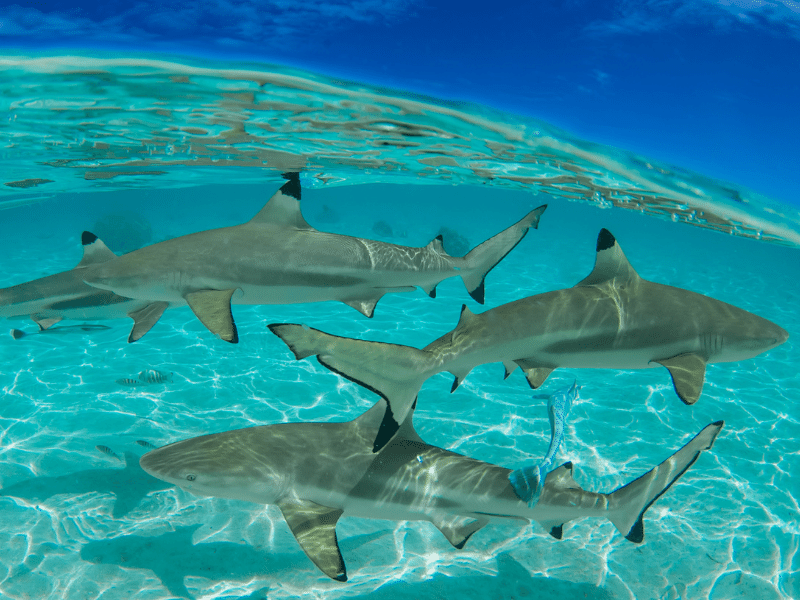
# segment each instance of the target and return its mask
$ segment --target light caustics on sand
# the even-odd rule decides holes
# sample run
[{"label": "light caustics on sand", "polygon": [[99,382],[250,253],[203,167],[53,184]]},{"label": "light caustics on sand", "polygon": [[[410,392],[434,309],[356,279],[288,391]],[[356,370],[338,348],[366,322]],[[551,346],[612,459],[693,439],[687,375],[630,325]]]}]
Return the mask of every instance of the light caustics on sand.
[{"label": "light caustics on sand", "polygon": [[340,81],[281,67],[228,63],[213,66],[188,59],[182,63],[138,58],[106,59],[81,56],[0,57],[0,108],[6,132],[3,181],[0,187],[0,208],[46,193],[143,187],[159,189],[219,182],[220,169],[225,169],[226,181],[233,183],[263,183],[266,174],[298,170],[318,185],[421,181],[443,184],[483,184],[548,194],[607,208],[620,207],[736,235],[800,246],[800,214],[795,208],[780,206],[747,190],[613,148],[582,141],[543,122],[462,103],[452,103]]}]

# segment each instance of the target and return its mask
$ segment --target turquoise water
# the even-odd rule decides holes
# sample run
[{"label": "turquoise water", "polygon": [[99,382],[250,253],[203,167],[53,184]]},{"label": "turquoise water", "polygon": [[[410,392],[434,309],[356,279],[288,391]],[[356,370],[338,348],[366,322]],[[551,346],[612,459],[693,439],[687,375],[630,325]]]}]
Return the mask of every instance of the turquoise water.
[{"label": "turquoise water", "polygon": [[[636,211],[620,199],[646,184],[626,167],[595,175],[606,189],[626,189],[597,200],[591,187],[580,202],[549,184],[522,183],[496,175],[522,169],[513,152],[492,162],[492,179],[443,163],[423,175],[416,155],[392,146],[397,169],[381,165],[372,151],[376,133],[348,138],[339,131],[324,138],[304,125],[306,133],[279,131],[269,143],[293,150],[274,170],[305,157],[303,214],[317,229],[422,246],[446,225],[476,245],[545,201],[550,205],[540,224],[487,276],[485,308],[474,303],[456,278],[441,283],[433,300],[421,292],[386,295],[370,320],[339,303],[280,306],[233,306],[241,343],[232,346],[213,337],[186,307],[168,311],[141,341],[128,345],[129,320],[105,322],[112,329],[85,336],[0,337],[0,598],[291,598],[306,595],[329,598],[793,598],[800,597],[798,446],[800,427],[798,356],[800,270],[795,209],[780,209],[738,190],[749,202],[728,204],[719,189],[735,189],[687,173],[659,173],[661,190]],[[533,294],[573,285],[591,271],[599,228],[609,228],[642,278],[713,296],[778,323],[791,334],[787,343],[756,359],[708,366],[702,398],[690,408],[677,399],[666,371],[557,370],[540,392],[551,393],[578,379],[582,387],[557,459],[574,461],[577,481],[587,490],[610,491],[660,463],[708,423],[722,419],[727,423],[715,445],[646,513],[644,545],[627,543],[607,520],[585,519],[567,524],[558,542],[535,525],[489,524],[459,552],[429,523],[342,518],[337,529],[349,577],[347,585],[328,580],[303,554],[276,507],[191,495],[146,475],[138,466],[142,440],[159,446],[184,438],[263,423],[350,420],[368,408],[377,397],[309,360],[298,362],[265,324],[297,321],[339,335],[423,346],[455,326],[462,302],[477,312]],[[155,166],[121,158],[125,146],[141,146],[134,130],[112,130],[144,100],[140,89],[126,88],[127,105],[115,87],[116,117],[100,119],[90,111],[54,124],[48,135],[67,139],[79,128],[84,136],[70,147],[24,134],[54,116],[45,110],[31,115],[15,104],[16,143],[4,149],[14,180],[50,179],[31,188],[4,187],[0,200],[13,207],[0,213],[0,287],[72,268],[81,259],[80,234],[106,215],[125,215],[102,236],[112,246],[125,244],[125,224],[134,222],[149,242],[249,220],[281,183],[269,164],[167,164],[170,154],[153,152],[163,176],[107,175]],[[538,462],[547,450],[549,427],[544,401],[534,399],[520,371],[503,381],[501,364],[479,366],[452,395],[450,376],[436,375],[422,388],[414,423],[424,441],[513,469]],[[229,128],[233,117],[208,109],[207,97],[189,97],[160,124],[162,137],[194,107]],[[147,368],[174,372],[173,383],[130,389],[115,382]],[[613,151],[593,146],[591,157],[572,144],[558,165],[596,165]],[[265,141],[215,138],[209,152],[247,155]],[[30,71],[16,74],[53,84],[46,93],[61,96],[65,81],[81,87],[82,77]],[[458,148],[441,126],[435,138],[403,138],[438,148],[440,157]],[[308,139],[369,162],[318,159]],[[294,90],[294,100],[325,105],[316,90]],[[89,165],[86,155],[104,133],[109,147]],[[733,216],[710,231],[698,213]],[[15,93],[33,103],[42,91],[15,85]],[[8,320],[6,325],[35,331],[30,320]],[[648,209],[667,205],[668,189],[677,190],[670,211]],[[553,169],[553,164],[527,162],[525,169]],[[416,114],[430,128],[432,111]],[[471,152],[462,128],[460,152]],[[82,161],[76,169],[56,160]],[[371,114],[362,106],[350,108],[359,115]],[[382,220],[392,232],[374,228]]]}]

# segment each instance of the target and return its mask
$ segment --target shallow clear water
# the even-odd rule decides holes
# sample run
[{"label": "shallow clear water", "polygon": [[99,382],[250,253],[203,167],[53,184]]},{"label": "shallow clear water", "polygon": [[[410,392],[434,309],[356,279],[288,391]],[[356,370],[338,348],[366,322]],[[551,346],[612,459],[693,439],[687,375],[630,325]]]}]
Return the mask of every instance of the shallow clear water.
[{"label": "shallow clear water", "polygon": [[[476,244],[546,201],[550,205],[541,222],[487,277],[485,309],[471,300],[459,280],[446,280],[433,300],[421,292],[386,295],[370,321],[339,302],[288,306],[233,306],[241,342],[232,346],[213,337],[186,307],[168,311],[142,341],[126,345],[129,320],[107,322],[113,329],[84,336],[33,336],[17,341],[0,337],[0,597],[17,598],[288,598],[304,594],[328,598],[522,598],[775,598],[800,596],[798,496],[800,420],[798,358],[800,263],[797,249],[713,232],[617,208],[605,209],[539,194],[488,187],[417,185],[413,175],[402,175],[395,185],[324,186],[303,191],[303,212],[317,229],[414,245],[425,244],[445,225]],[[423,346],[455,326],[462,302],[476,312],[536,293],[574,285],[591,271],[598,229],[610,228],[641,277],[713,296],[776,322],[790,332],[788,343],[752,360],[708,366],[702,398],[690,408],[677,399],[666,371],[557,370],[541,392],[554,392],[576,377],[582,386],[558,459],[574,461],[577,481],[587,490],[610,491],[661,462],[710,421],[726,420],[718,442],[646,513],[644,545],[627,543],[607,520],[585,519],[566,524],[563,541],[554,540],[536,525],[489,524],[459,552],[430,524],[344,518],[337,528],[350,582],[330,582],[303,554],[275,507],[193,496],[149,476],[138,467],[142,439],[158,446],[180,439],[253,425],[292,421],[352,419],[369,407],[377,397],[309,360],[296,362],[281,341],[265,329],[268,322],[301,322],[334,334]],[[93,194],[62,193],[45,201],[4,211],[0,223],[0,287],[71,268],[80,260],[80,233],[104,215],[130,211],[152,227],[151,241],[249,220],[279,184],[277,176],[248,170],[241,181],[261,176],[263,185],[244,185],[228,172],[231,185],[148,188]],[[503,382],[501,364],[478,367],[452,395],[449,376],[437,375],[424,384],[414,425],[427,442],[509,468],[538,462],[548,446],[549,426],[543,401],[535,399],[519,371]],[[173,384],[127,389],[114,382],[147,368],[175,372]],[[374,232],[378,221],[389,223],[393,236]],[[4,322],[34,332],[30,320]],[[106,241],[123,244],[113,226]],[[95,449],[107,445],[120,459]],[[171,178],[185,176],[178,165]],[[359,170],[352,180],[368,180]]]}]

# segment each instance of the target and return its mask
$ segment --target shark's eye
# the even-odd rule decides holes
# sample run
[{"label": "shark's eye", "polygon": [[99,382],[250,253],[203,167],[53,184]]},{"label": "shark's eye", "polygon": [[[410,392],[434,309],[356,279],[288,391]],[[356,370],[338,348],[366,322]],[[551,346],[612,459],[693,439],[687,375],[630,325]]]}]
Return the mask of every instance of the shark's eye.
[{"label": "shark's eye", "polygon": [[196,478],[197,477],[193,474],[190,474],[186,476],[187,481],[189,481],[191,482],[195,480]]}]

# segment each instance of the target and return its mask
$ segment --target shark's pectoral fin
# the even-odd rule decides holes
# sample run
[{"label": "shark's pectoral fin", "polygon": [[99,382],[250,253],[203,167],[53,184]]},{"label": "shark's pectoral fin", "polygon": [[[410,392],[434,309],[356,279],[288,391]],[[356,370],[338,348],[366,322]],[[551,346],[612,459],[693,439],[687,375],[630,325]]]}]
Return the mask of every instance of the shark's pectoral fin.
[{"label": "shark's pectoral fin", "polygon": [[161,317],[163,313],[169,305],[167,302],[159,301],[150,304],[136,311],[128,313],[128,316],[134,320],[134,324],[128,339],[128,343],[135,342],[145,335]]},{"label": "shark's pectoral fin", "polygon": [[346,569],[339,547],[335,529],[336,523],[344,511],[320,505],[310,501],[300,500],[279,502],[278,505],[290,529],[303,550],[319,569],[329,577],[338,581],[347,581]]},{"label": "shark's pectoral fin", "polygon": [[186,294],[185,298],[193,312],[204,325],[213,333],[225,341],[232,343],[238,343],[238,334],[231,310],[231,298],[236,289],[228,290],[202,290]]},{"label": "shark's pectoral fin", "polygon": [[34,314],[35,315],[31,315],[32,320],[39,326],[40,331],[46,330],[62,320],[62,317],[44,318]]},{"label": "shark's pectoral fin", "polygon": [[458,549],[462,549],[470,537],[488,523],[488,518],[477,518],[458,516],[437,516],[431,516],[431,521],[442,533],[453,546]]},{"label": "shark's pectoral fin", "polygon": [[697,401],[703,388],[706,364],[706,360],[697,354],[687,353],[666,359],[653,361],[666,367],[670,372],[676,393],[685,404],[692,405]]},{"label": "shark's pectoral fin", "polygon": [[524,372],[527,380],[531,388],[536,389],[542,385],[553,371],[554,368],[542,366],[529,359],[519,359],[514,361]]}]

